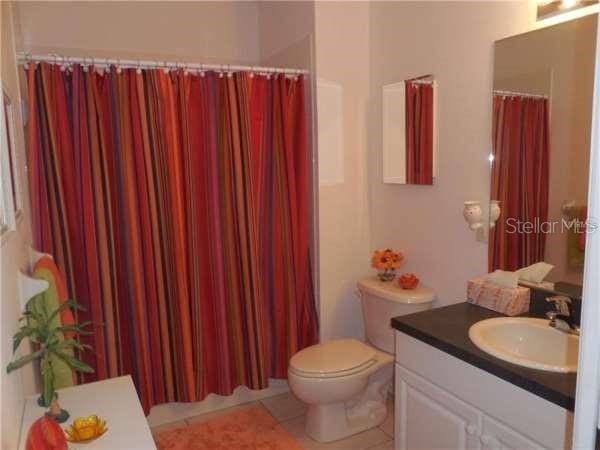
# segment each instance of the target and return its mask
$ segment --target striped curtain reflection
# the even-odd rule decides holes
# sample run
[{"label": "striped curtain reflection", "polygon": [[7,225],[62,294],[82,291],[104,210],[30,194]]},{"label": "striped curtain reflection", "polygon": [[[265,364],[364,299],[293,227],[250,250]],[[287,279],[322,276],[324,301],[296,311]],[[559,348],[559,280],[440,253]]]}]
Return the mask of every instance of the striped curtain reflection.
[{"label": "striped curtain reflection", "polygon": [[198,76],[179,71],[110,69],[103,73],[76,65],[71,72],[44,63],[27,68],[30,116],[28,125],[29,167],[34,244],[42,251],[52,253],[67,277],[70,295],[86,307],[78,319],[94,321],[94,334],[83,339],[95,349],[81,356],[97,370],[83,382],[131,373],[146,412],[152,405],[174,401],[198,401],[210,393],[229,395],[239,384],[255,389],[266,388],[269,377],[286,377],[289,356],[317,340],[317,322],[309,256],[309,182],[304,80],[236,73],[227,77],[210,71]]},{"label": "striped curtain reflection", "polygon": [[405,158],[406,172],[406,183],[411,184],[433,185],[433,142],[434,88],[432,84],[415,83],[408,79],[405,83],[405,124],[406,154]]},{"label": "striped curtain reflection", "polygon": [[[491,174],[491,199],[500,201],[501,214],[489,236],[488,253],[488,264],[490,272],[498,269],[512,271],[544,260],[546,244],[546,235],[539,225],[548,222],[549,184],[549,118],[548,99],[528,97],[493,95],[493,162]],[[517,227],[517,223],[538,225],[527,231]]]}]

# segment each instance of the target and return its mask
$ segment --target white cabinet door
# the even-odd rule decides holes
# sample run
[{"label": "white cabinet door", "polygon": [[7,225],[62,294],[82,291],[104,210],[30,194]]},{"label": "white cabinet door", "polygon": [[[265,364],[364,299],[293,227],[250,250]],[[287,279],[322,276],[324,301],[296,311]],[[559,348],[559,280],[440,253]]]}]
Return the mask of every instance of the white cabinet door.
[{"label": "white cabinet door", "polygon": [[482,433],[480,438],[482,445],[482,450],[534,450],[543,449],[544,447],[521,434],[509,427],[487,416],[483,416],[483,422]]},{"label": "white cabinet door", "polygon": [[395,426],[396,444],[396,450],[452,450],[481,449],[480,439],[482,419],[482,415],[479,411],[419,376],[396,364],[396,421]]}]

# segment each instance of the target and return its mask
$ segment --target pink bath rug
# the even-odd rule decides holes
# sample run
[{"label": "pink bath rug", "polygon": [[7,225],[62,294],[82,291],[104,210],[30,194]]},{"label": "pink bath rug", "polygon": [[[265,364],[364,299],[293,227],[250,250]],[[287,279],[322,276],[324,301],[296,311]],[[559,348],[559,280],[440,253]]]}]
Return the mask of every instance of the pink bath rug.
[{"label": "pink bath rug", "polygon": [[300,445],[261,405],[233,412],[204,422],[193,423],[185,427],[160,432],[155,435],[155,440],[159,450],[303,450]]}]

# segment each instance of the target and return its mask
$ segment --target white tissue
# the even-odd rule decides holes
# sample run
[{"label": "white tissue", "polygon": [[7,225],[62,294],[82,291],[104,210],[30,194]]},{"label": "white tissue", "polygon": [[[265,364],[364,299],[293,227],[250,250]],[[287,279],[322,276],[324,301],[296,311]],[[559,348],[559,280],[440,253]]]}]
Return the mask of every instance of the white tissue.
[{"label": "white tissue", "polygon": [[535,283],[541,283],[545,278],[548,274],[554,267],[553,265],[543,262],[539,262],[534,264],[527,267],[522,268],[516,271],[516,274],[518,274],[518,279],[528,281]]},{"label": "white tissue", "polygon": [[519,277],[516,272],[504,271],[500,270],[496,270],[493,272],[485,275],[484,279],[489,282],[496,284],[500,286],[510,288],[514,288],[518,287],[518,283]]},{"label": "white tissue", "polygon": [[555,289],[555,283],[547,281],[543,281],[539,283],[535,283],[530,281],[524,280],[519,280],[519,283],[524,286],[537,289],[542,289],[548,291],[554,291]]}]

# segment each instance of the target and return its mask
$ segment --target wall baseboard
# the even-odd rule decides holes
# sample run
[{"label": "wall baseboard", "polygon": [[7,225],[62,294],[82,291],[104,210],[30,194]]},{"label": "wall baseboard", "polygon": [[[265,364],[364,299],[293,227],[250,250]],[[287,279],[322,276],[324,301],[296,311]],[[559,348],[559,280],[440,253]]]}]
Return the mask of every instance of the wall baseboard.
[{"label": "wall baseboard", "polygon": [[251,390],[245,386],[241,386],[235,389],[233,394],[229,396],[221,396],[213,394],[208,395],[203,401],[187,403],[170,403],[154,406],[151,410],[147,418],[150,427],[183,420],[190,417],[215,411],[281,394],[289,391],[287,380],[274,379],[270,379],[268,388],[261,390]]}]

